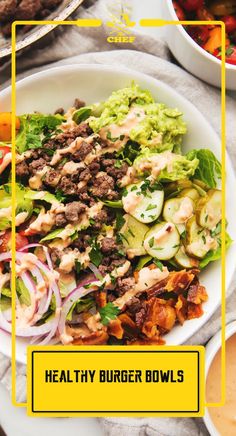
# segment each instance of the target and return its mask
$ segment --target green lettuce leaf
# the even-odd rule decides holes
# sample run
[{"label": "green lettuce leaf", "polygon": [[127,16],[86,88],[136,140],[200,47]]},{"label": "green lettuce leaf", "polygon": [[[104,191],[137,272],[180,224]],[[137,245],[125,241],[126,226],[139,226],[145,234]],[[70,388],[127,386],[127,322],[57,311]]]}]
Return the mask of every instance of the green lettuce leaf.
[{"label": "green lettuce leaf", "polygon": [[69,321],[71,321],[74,312],[78,314],[79,314],[90,309],[94,306],[94,299],[91,297],[83,297],[85,298],[80,299],[73,304],[70,309],[67,315],[66,319]]},{"label": "green lettuce leaf", "polygon": [[[200,262],[200,268],[202,269],[206,267],[209,263],[221,259],[221,246],[220,244],[216,250],[210,250],[204,258]],[[226,249],[228,249],[230,247],[233,242],[233,241],[228,233],[226,233],[226,237],[225,244]]]},{"label": "green lettuce leaf", "polygon": [[196,149],[189,151],[186,156],[189,160],[193,160],[197,158],[199,160],[199,164],[194,174],[194,178],[199,180],[203,182],[211,188],[215,188],[217,185],[217,179],[221,179],[221,164],[215,156],[211,150],[205,149],[201,149],[197,150]]},{"label": "green lettuce leaf", "polygon": [[41,200],[51,204],[55,203],[56,202],[60,203],[59,202],[56,197],[56,196],[46,191],[41,191],[27,190],[27,191],[24,197],[25,199],[34,200]]},{"label": "green lettuce leaf", "polygon": [[20,130],[16,138],[16,146],[19,153],[23,153],[25,151],[29,149],[33,149],[42,147],[45,142],[54,134],[59,133],[58,126],[63,122],[64,118],[60,115],[52,115],[32,114],[27,115],[20,116]]},{"label": "green lettuce leaf", "polygon": [[18,278],[16,280],[16,290],[20,303],[29,306],[31,305],[31,301],[30,294],[24,283],[22,279]]}]

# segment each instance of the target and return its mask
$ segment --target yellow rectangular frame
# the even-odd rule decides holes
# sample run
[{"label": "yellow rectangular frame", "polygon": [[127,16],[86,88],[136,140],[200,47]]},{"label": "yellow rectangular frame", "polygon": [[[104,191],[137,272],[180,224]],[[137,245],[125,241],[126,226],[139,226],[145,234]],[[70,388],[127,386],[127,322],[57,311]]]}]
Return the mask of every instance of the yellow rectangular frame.
[{"label": "yellow rectangular frame", "polygon": [[[16,179],[15,173],[16,163],[15,155],[16,147],[16,131],[15,127],[16,119],[16,27],[24,25],[52,25],[56,27],[59,25],[85,27],[100,27],[103,22],[99,19],[79,19],[75,21],[17,21],[12,24],[12,97],[11,101],[12,105],[12,148],[13,152],[12,159],[12,248],[12,310],[12,404],[17,407],[26,407],[28,403],[19,403],[16,399],[16,312],[15,308],[16,300],[16,277],[15,272],[16,250],[15,239],[16,235],[15,220],[16,191],[15,193]],[[226,40],[225,23],[221,21],[211,21],[212,24],[221,26],[222,50],[221,85],[221,152],[222,174],[222,230],[221,234],[222,246],[221,271],[222,287],[221,300],[222,298],[221,309],[221,318],[222,322],[221,339],[222,343],[221,366],[221,401],[217,403],[206,403],[204,407],[221,407],[225,404],[226,398],[226,350],[225,346],[226,310],[226,286],[225,282],[226,276],[225,272],[226,264],[225,231],[226,233],[226,171],[225,167],[226,163],[226,115],[225,111],[226,107],[226,79],[225,44]],[[143,27],[158,27],[168,25],[207,25],[207,21],[171,21],[159,19],[142,19],[139,24]]]}]

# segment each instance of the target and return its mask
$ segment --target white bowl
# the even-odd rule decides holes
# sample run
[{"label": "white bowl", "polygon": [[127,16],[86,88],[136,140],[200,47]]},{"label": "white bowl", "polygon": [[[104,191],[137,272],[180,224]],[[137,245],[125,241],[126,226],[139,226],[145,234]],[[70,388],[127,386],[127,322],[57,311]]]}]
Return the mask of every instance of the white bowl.
[{"label": "white bowl", "polygon": [[[215,57],[211,55],[196,43],[187,32],[182,25],[166,25],[166,37],[168,45],[171,51],[180,64],[191,73],[201,79],[214,86],[221,87],[221,61]],[[236,90],[236,66],[230,64],[226,64],[226,87],[230,90]],[[166,0],[162,2],[164,19],[171,20],[178,20],[173,4],[172,0]]]},{"label": "white bowl", "polygon": [[[206,381],[207,377],[210,367],[215,356],[221,347],[221,331],[219,331],[209,342],[206,347],[205,373]],[[220,434],[216,428],[213,422],[209,413],[208,409],[206,409],[205,415],[203,419],[204,419],[205,424],[211,436],[220,436]],[[230,338],[232,335],[236,333],[236,321],[234,321],[226,326],[226,340]],[[220,383],[220,380],[218,380],[217,383]]]},{"label": "white bowl", "polygon": [[[221,153],[221,143],[216,133],[202,115],[193,105],[167,85],[148,76],[128,69],[109,66],[95,65],[71,65],[47,70],[24,79],[17,83],[17,113],[21,114],[34,111],[53,112],[58,107],[69,108],[77,96],[89,104],[106,99],[113,91],[129,85],[133,79],[144,88],[149,89],[157,101],[163,102],[172,107],[177,107],[183,111],[185,119],[188,125],[188,133],[184,140],[184,152],[196,148],[207,147],[211,149],[220,160]],[[178,345],[184,342],[197,331],[209,318],[220,304],[221,298],[221,267],[220,262],[216,262],[201,274],[201,280],[206,287],[209,294],[209,299],[204,305],[204,314],[201,318],[188,321],[182,326],[177,326],[165,337],[168,344]],[[234,225],[236,213],[236,202],[228,203],[227,217],[229,224],[229,231],[233,239],[236,240],[236,229]],[[236,246],[232,245],[228,253],[227,260],[227,287],[230,283],[234,271],[236,254]],[[236,182],[230,161],[227,156],[227,187],[228,197],[232,199],[232,194]],[[11,94],[10,87],[0,94],[1,110],[8,111],[12,108],[10,98]],[[0,351],[10,356],[10,338],[6,333],[0,332]],[[17,340],[17,360],[22,362],[26,361],[24,340]]]}]

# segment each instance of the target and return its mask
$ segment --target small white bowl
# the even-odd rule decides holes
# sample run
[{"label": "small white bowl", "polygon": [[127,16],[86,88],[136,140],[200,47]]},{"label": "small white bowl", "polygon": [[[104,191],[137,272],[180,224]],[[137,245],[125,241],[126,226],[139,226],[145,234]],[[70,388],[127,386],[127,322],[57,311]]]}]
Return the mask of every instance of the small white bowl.
[{"label": "small white bowl", "polygon": [[[199,78],[212,85],[219,87],[221,87],[221,61],[210,54],[196,43],[187,32],[182,25],[166,25],[166,38],[169,47],[174,56],[183,67],[191,73]],[[226,64],[226,86],[228,90],[236,90],[236,66],[230,64]],[[173,4],[172,0],[166,0],[162,2],[164,19],[171,20],[178,20]]]},{"label": "small white bowl", "polygon": [[[209,342],[206,348],[206,354],[205,369],[206,381],[207,379],[208,373],[211,365],[215,356],[221,347],[221,331],[219,331]],[[204,420],[205,424],[211,436],[220,436],[220,434],[216,428],[212,420],[209,412],[207,408],[205,413]],[[226,326],[226,340],[230,338],[232,335],[236,333],[236,321],[232,322]],[[216,382],[220,383],[220,379]]]}]

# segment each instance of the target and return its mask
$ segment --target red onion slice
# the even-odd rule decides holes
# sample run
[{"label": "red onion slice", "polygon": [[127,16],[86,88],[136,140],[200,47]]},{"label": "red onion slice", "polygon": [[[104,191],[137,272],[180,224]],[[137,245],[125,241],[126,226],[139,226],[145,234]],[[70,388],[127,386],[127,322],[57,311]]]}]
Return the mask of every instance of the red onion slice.
[{"label": "red onion slice", "polygon": [[103,280],[103,276],[102,275],[96,266],[90,262],[88,266],[93,273],[96,278],[101,281]]},{"label": "red onion slice", "polygon": [[65,329],[66,319],[67,315],[73,304],[81,298],[92,292],[98,288],[92,288],[86,289],[82,287],[78,287],[80,288],[75,288],[65,299],[63,303],[61,311],[61,315],[59,323],[58,328],[60,335],[64,333],[65,333]]}]

